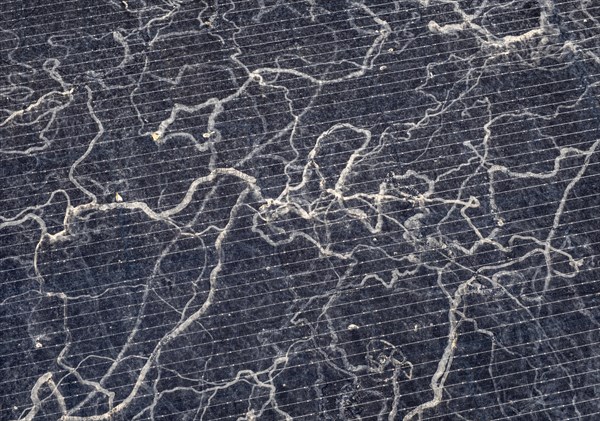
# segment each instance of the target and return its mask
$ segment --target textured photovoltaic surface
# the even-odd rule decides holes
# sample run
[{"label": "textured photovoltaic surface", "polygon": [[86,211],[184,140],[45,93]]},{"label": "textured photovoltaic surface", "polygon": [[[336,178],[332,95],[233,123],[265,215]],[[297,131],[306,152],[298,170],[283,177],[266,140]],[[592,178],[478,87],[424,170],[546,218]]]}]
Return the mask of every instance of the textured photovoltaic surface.
[{"label": "textured photovoltaic surface", "polygon": [[2,0],[0,8],[0,420],[123,421],[160,420],[401,420],[406,421],[595,420],[600,418],[599,146],[600,142],[600,3],[593,0]]}]

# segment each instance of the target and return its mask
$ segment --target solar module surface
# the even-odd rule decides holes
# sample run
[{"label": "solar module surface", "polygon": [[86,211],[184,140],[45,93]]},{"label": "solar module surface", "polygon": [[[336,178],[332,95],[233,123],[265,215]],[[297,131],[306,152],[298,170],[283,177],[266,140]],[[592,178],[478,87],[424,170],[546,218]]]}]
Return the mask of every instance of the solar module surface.
[{"label": "solar module surface", "polygon": [[591,0],[255,0],[204,1],[198,0],[2,0],[0,12],[0,420],[404,420],[594,420],[600,418],[599,146],[600,142],[600,4]]}]

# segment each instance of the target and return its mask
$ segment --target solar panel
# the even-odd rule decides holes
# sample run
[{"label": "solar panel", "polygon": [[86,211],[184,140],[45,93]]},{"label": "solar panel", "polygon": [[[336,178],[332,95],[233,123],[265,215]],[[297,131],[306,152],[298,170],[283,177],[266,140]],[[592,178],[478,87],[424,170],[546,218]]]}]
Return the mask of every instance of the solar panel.
[{"label": "solar panel", "polygon": [[182,0],[27,1],[5,0],[0,5],[0,419],[82,421],[119,420],[429,420],[592,420],[598,418],[600,315],[599,250],[600,6],[589,0],[226,1]]}]

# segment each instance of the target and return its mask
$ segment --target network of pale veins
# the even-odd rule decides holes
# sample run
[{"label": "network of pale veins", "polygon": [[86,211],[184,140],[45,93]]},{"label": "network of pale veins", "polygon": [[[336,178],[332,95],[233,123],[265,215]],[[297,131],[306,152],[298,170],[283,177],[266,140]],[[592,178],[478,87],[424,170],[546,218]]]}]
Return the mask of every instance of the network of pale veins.
[{"label": "network of pale veins", "polygon": [[[585,148],[563,146],[554,158],[551,170],[544,172],[515,169],[487,160],[494,126],[515,116],[552,121],[559,113],[578,108],[580,101],[595,85],[586,88],[579,99],[555,107],[554,114],[518,111],[492,115],[490,103],[485,104],[490,114],[478,143],[464,142],[471,155],[462,165],[478,164],[476,174],[486,174],[489,180],[489,194],[485,198],[463,197],[462,191],[471,179],[466,177],[456,197],[449,199],[438,194],[438,181],[459,173],[461,167],[449,168],[434,178],[410,169],[390,171],[387,180],[380,180],[377,191],[351,189],[350,179],[358,164],[378,152],[386,142],[405,141],[469,95],[478,83],[479,72],[468,73],[466,88],[456,97],[443,102],[435,99],[422,118],[408,123],[405,138],[396,138],[387,131],[375,138],[368,127],[359,127],[349,122],[336,122],[314,139],[308,152],[297,150],[293,140],[310,106],[298,112],[290,100],[284,106],[292,117],[286,126],[230,167],[221,167],[212,159],[208,164],[208,173],[191,181],[179,203],[167,209],[155,209],[143,200],[130,200],[127,191],[114,192],[115,201],[104,201],[78,178],[78,170],[106,135],[106,124],[95,114],[95,91],[88,85],[72,85],[62,79],[58,60],[46,64],[46,73],[62,88],[42,94],[33,93],[31,103],[22,109],[2,111],[1,128],[18,123],[23,130],[43,117],[51,116],[49,125],[77,97],[86,97],[88,113],[97,127],[84,152],[68,169],[68,179],[86,199],[81,203],[72,204],[68,193],[62,189],[51,192],[44,203],[26,208],[11,216],[0,216],[0,230],[33,221],[39,228],[39,238],[32,262],[41,295],[59,297],[67,310],[71,300],[80,298],[61,292],[44,290],[44,275],[38,268],[38,251],[44,247],[58,247],[70,239],[72,223],[92,213],[108,213],[118,210],[137,212],[180,233],[181,237],[202,237],[209,231],[217,234],[211,246],[218,259],[210,270],[208,291],[200,308],[180,310],[181,318],[144,359],[126,398],[115,403],[115,393],[104,385],[136,339],[136,326],[130,333],[127,341],[100,381],[85,380],[67,362],[70,344],[66,342],[57,363],[94,391],[74,407],[69,407],[61,392],[61,379],[49,371],[37,378],[31,390],[31,404],[22,414],[21,419],[32,420],[50,399],[60,408],[62,421],[107,420],[127,409],[144,387],[164,348],[205,316],[213,304],[220,281],[225,242],[236,240],[231,228],[249,200],[257,204],[251,229],[270,245],[276,247],[301,239],[318,250],[320,256],[347,261],[352,259],[357,249],[329,242],[327,236],[312,235],[310,230],[291,230],[278,223],[282,220],[296,220],[318,232],[336,230],[335,223],[328,221],[329,208],[342,209],[348,218],[358,221],[375,238],[389,225],[394,226],[408,244],[414,244],[414,252],[406,256],[388,257],[415,264],[415,269],[403,272],[396,271],[388,278],[375,274],[365,276],[362,285],[373,278],[390,290],[423,267],[437,274],[439,286],[447,296],[447,343],[431,379],[429,395],[420,405],[405,413],[403,420],[413,420],[440,404],[456,350],[461,344],[458,326],[468,318],[462,309],[464,296],[482,288],[482,281],[509,295],[514,302],[526,309],[519,299],[505,289],[502,280],[516,265],[534,256],[543,256],[547,270],[541,295],[552,286],[553,276],[574,277],[586,263],[561,250],[556,234],[564,208],[574,187],[583,179],[600,139]],[[370,33],[371,45],[345,74],[332,78],[286,67],[247,67],[243,52],[239,49],[231,55],[230,60],[246,72],[246,80],[232,93],[192,105],[175,102],[166,118],[155,127],[148,127],[141,116],[140,136],[159,147],[182,138],[194,143],[195,153],[211,153],[214,144],[228,141],[220,134],[218,123],[224,109],[245,95],[249,88],[257,85],[281,90],[286,97],[289,88],[278,84],[278,76],[300,78],[315,88],[315,97],[323,87],[361,78],[379,70],[378,60],[387,50],[394,27],[364,4],[353,3],[356,12],[368,17],[375,29],[361,29]],[[484,232],[470,217],[471,210],[481,208],[483,199],[492,214],[500,214],[494,199],[494,179],[500,175],[516,179],[554,180],[569,159],[578,158],[581,166],[565,187],[547,238],[537,238],[526,233],[513,235],[507,245],[497,240],[506,221],[496,216],[496,227]],[[479,22],[486,3],[473,12],[462,11],[458,1],[422,0],[419,6],[426,7],[439,3],[453,4],[461,23],[441,24],[432,19],[427,26],[431,33],[451,37],[464,32],[476,37],[491,66],[496,59],[516,49],[528,52],[543,51],[547,45],[558,45],[555,55],[574,53],[600,64],[600,57],[570,41],[559,43],[559,29],[548,20],[554,13],[552,0],[539,0],[539,26],[517,35],[498,36]],[[261,180],[238,169],[249,163],[270,144],[287,138],[297,158],[286,164],[286,168],[299,168],[301,176],[282,185],[278,196],[267,196],[261,188]],[[224,224],[200,231],[178,219],[197,198],[198,189],[226,182],[243,186],[235,204],[227,212]],[[448,291],[441,280],[446,272],[460,265],[455,256],[476,255],[484,245],[508,253],[512,243],[529,242],[536,245],[515,259],[480,267],[472,275],[453,291]],[[262,409],[269,407],[284,419],[293,419],[279,404],[273,379],[286,367],[293,344],[263,371],[241,370],[229,381],[202,388],[209,397],[239,382],[249,382],[269,395]],[[420,235],[421,222],[431,206],[444,207],[449,213],[458,212],[477,239],[470,244],[445,243],[441,237],[423,239]],[[350,133],[361,145],[347,154],[343,168],[336,170],[333,181],[325,175],[319,163],[326,145]],[[51,233],[37,212],[57,196],[65,196],[67,203],[62,230]],[[397,418],[401,397],[400,383],[413,375],[411,362],[398,357],[394,362],[394,395],[387,414],[389,420]],[[45,137],[45,128],[39,135],[40,142],[24,149],[9,145],[0,152],[4,159],[37,154],[53,147],[53,141]],[[198,113],[208,113],[207,125],[198,134],[172,129],[180,118]],[[98,394],[106,397],[110,409],[101,414],[83,417],[76,412]],[[407,203],[414,211],[406,221],[386,214],[385,207],[398,202]],[[433,265],[421,260],[420,252],[426,248],[438,250],[448,261]],[[553,267],[557,254],[568,261],[572,271],[567,274]],[[130,61],[127,40],[116,31],[114,37],[123,47],[123,63]],[[175,3],[172,10],[146,24],[166,23],[179,6]],[[245,419],[259,419],[262,411],[249,410]],[[394,186],[416,183],[426,187],[398,189]],[[325,315],[334,300],[334,293],[321,311]],[[347,369],[358,373],[366,368],[348,364]],[[132,5],[124,1],[120,6],[133,13]],[[379,247],[366,239],[363,248]],[[154,405],[161,399],[165,391],[154,396]],[[162,35],[158,32],[150,44],[160,41]],[[156,271],[168,247],[154,265]],[[168,81],[175,85],[180,83],[179,76]],[[44,347],[43,341],[35,340],[35,347]],[[207,28],[217,26],[218,15]],[[144,415],[152,414],[152,404]],[[320,13],[315,5],[311,13]],[[482,335],[494,335],[481,329]],[[356,324],[347,329],[360,329]],[[106,83],[99,79],[96,86]],[[202,419],[201,407],[197,416]],[[40,392],[49,389],[51,394]]]}]

